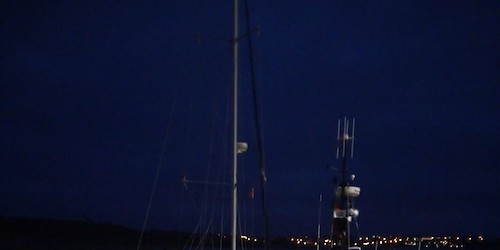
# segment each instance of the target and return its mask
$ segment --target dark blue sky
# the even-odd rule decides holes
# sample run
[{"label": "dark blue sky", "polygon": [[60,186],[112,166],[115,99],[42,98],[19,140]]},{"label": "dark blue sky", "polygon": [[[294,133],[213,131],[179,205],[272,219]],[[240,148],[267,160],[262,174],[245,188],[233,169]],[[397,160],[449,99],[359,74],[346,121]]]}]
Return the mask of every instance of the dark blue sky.
[{"label": "dark blue sky", "polygon": [[[358,221],[360,234],[474,234],[499,235],[500,179],[499,167],[500,119],[499,21],[500,5],[498,1],[410,1],[342,2],[330,1],[250,1],[250,27],[260,26],[260,33],[252,36],[265,142],[271,234],[315,234],[319,195],[324,194],[323,227],[328,228],[334,173],[327,165],[339,166],[335,156],[337,119],[344,116],[357,117],[355,156],[350,165],[363,192],[357,201],[361,213]],[[94,220],[141,228],[157,166],[162,165],[148,228],[194,230],[197,224],[207,226],[213,213],[213,224],[220,222],[220,212],[225,215],[224,223],[229,226],[229,190],[223,186],[189,185],[187,191],[181,184],[182,175],[194,180],[228,181],[231,170],[227,158],[232,76],[232,12],[232,4],[226,1],[1,1],[0,6],[0,130],[1,136],[0,215]],[[241,40],[240,138],[249,142],[249,151],[240,159],[242,192],[259,187],[247,40]],[[255,200],[242,199],[241,209],[247,231],[261,232],[260,193]]]}]

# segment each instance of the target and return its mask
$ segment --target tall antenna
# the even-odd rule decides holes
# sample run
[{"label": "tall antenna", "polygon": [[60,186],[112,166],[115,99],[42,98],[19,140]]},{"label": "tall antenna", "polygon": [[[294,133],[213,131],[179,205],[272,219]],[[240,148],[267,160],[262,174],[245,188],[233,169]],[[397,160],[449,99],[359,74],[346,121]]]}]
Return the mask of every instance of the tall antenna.
[{"label": "tall antenna", "polygon": [[[337,141],[340,141],[340,127],[341,129],[340,122],[340,118],[338,121],[338,130],[337,137]],[[336,155],[337,160],[339,157],[339,147],[337,142]]]},{"label": "tall antenna", "polygon": [[332,242],[330,247],[333,249],[349,250],[351,245],[350,236],[350,223],[353,217],[357,217],[359,211],[353,207],[353,198],[359,196],[360,188],[355,186],[351,186],[349,182],[355,179],[353,174],[350,178],[347,177],[348,173],[347,162],[348,157],[353,158],[354,145],[355,119],[350,120],[345,116],[342,121],[338,119],[337,140],[337,146],[336,153],[337,159],[340,159],[341,165],[340,171],[342,180],[335,189],[336,197],[334,202],[332,232]]},{"label": "tall antenna", "polygon": [[[352,129],[350,133],[349,129],[350,131],[350,123],[348,118],[344,117],[343,121],[341,124],[341,119],[338,120],[337,140],[338,142],[336,152],[336,158],[339,159],[339,154],[341,154],[342,158],[346,157],[348,148],[348,144],[350,141],[350,155],[353,159],[354,143],[355,136],[354,138],[355,126],[355,118],[352,119]],[[342,130],[342,135],[341,133]]]},{"label": "tall antenna", "polygon": [[353,118],[352,121],[352,132],[351,141],[352,139],[351,146],[351,158],[353,158],[354,146],[354,142],[355,136],[354,138],[355,130],[355,118]]}]

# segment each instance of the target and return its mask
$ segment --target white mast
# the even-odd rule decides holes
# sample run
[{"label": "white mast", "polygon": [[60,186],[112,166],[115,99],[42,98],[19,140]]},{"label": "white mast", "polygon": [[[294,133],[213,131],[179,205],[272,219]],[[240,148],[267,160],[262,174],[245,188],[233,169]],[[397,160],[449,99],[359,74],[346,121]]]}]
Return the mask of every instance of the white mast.
[{"label": "white mast", "polygon": [[237,193],[238,189],[237,184],[237,168],[238,140],[237,136],[238,120],[238,59],[238,0],[234,0],[234,27],[233,48],[234,58],[233,56],[234,63],[233,61],[234,66],[233,70],[234,76],[233,80],[234,88],[233,99],[234,97],[233,110],[233,171],[232,186],[233,190],[232,207],[232,250],[236,250],[237,224]]}]

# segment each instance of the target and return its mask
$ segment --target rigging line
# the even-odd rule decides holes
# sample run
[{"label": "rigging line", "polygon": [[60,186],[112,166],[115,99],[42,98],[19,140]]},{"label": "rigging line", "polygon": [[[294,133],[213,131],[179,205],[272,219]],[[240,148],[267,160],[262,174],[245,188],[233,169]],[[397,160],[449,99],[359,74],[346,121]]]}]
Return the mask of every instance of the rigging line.
[{"label": "rigging line", "polygon": [[[186,241],[182,249],[184,249],[188,248],[188,245],[190,245],[189,248],[192,248],[194,243],[195,237],[195,233],[192,233]],[[195,199],[192,199],[190,203],[192,209],[191,210],[193,211],[197,211],[197,207],[198,209],[199,207],[196,203]],[[199,223],[198,222],[193,231],[193,232],[197,232],[199,227]],[[192,196],[188,194],[187,197],[191,197]],[[185,191],[190,192],[190,190],[187,190]]]},{"label": "rigging line", "polygon": [[[216,180],[217,182],[226,184],[230,183],[226,181],[224,173],[227,173],[228,157],[225,157],[228,147],[226,141],[228,137],[228,133],[227,133],[231,119],[230,118],[230,106],[228,105],[230,102],[230,98],[225,95],[223,96],[227,98],[223,98],[225,105],[221,106],[226,108],[221,109],[221,117],[224,117],[223,122],[222,136],[221,140],[216,139],[222,143],[218,144],[222,153],[223,157],[211,165],[219,166],[214,170]],[[212,201],[213,202],[212,207],[211,219],[212,221],[215,217],[217,204],[221,203],[217,201],[222,197],[222,201],[225,201],[225,194],[226,188],[218,184],[215,188]],[[215,91],[221,93],[225,93],[222,91]],[[223,214],[223,209],[221,212],[221,217]],[[215,125],[215,121],[213,126],[220,127]],[[221,227],[221,235],[223,229]],[[221,206],[222,208],[225,206]]]},{"label": "rigging line", "polygon": [[179,249],[180,247],[182,237],[181,232],[181,224],[183,223],[183,219],[184,213],[183,214],[184,209],[184,205],[186,193],[182,191],[181,196],[180,213],[179,220],[177,226],[177,244],[176,244]]},{"label": "rigging line", "polygon": [[[241,222],[241,216],[239,212],[238,214],[238,224],[240,235],[244,235],[243,232]],[[245,249],[243,239],[242,237],[239,237],[239,241],[240,243],[241,249]]]},{"label": "rigging line", "polygon": [[224,206],[221,206],[221,218],[220,225],[219,242],[219,249],[222,250],[223,242],[223,232],[224,220],[222,214],[223,216],[224,210]]},{"label": "rigging line", "polygon": [[178,92],[178,84],[177,84],[173,102],[170,112],[169,118],[168,120],[164,138],[160,154],[159,161],[157,167],[155,176],[151,193],[148,204],[146,213],[141,231],[140,236],[138,241],[137,250],[139,250],[141,246],[143,237],[148,220],[153,200],[158,182],[160,171],[161,170],[166,153],[166,149],[173,116],[177,102]]},{"label": "rigging line", "polygon": [[[240,233],[241,235],[245,235],[247,234],[246,225],[246,197],[241,195],[242,192],[245,193],[246,187],[246,179],[244,174],[245,172],[245,155],[241,155],[239,159],[239,162],[238,167],[239,165],[241,170],[238,172],[243,173],[238,177],[240,177],[239,186],[239,196],[243,198],[239,198],[239,207],[238,211],[240,211],[240,213],[238,213],[238,217],[240,225]],[[243,219],[240,218],[243,217]]]},{"label": "rigging line", "polygon": [[252,87],[253,93],[254,114],[255,118],[255,125],[257,136],[257,147],[258,149],[261,180],[261,192],[262,206],[264,217],[265,244],[264,246],[266,250],[269,249],[269,216],[267,208],[266,184],[267,180],[265,169],[265,158],[263,142],[264,138],[263,137],[261,117],[262,115],[260,111],[259,100],[257,93],[257,87],[253,53],[253,45],[250,33],[251,32],[250,23],[248,0],[245,0],[245,11],[247,31],[249,33],[247,37],[249,50],[248,49],[249,55]]},{"label": "rigging line", "polygon": [[[230,125],[231,121],[230,116],[231,112],[229,102],[230,104],[230,98],[231,97],[227,96],[225,101],[226,105],[225,116],[225,125],[222,140],[223,144],[222,145],[222,163],[218,171],[218,176],[217,180],[227,184],[227,177],[230,175],[227,175],[228,165],[228,157],[226,157],[226,153],[229,154],[230,143],[229,139],[230,129]],[[220,230],[220,239],[219,246],[222,250],[223,245],[224,223],[225,207],[223,204],[221,207],[220,221],[221,219]],[[222,197],[221,200],[226,202],[226,196],[228,189],[222,188],[220,192]]]},{"label": "rigging line", "polygon": [[[204,213],[203,212],[201,208],[199,212],[199,219],[189,238],[186,242],[184,246],[184,249],[187,248],[187,245],[190,244],[190,247],[188,248],[192,248],[195,243],[197,233],[202,231],[201,230],[200,228],[202,224],[202,222],[201,221]],[[196,199],[193,197],[191,206],[192,204],[193,211],[197,211],[197,210],[200,206],[196,204]]]},{"label": "rigging line", "polygon": [[361,234],[360,233],[359,226],[357,218],[354,218],[356,227],[356,230],[357,234],[356,234],[358,238]]},{"label": "rigging line", "polygon": [[[243,174],[246,173],[245,156],[244,154],[240,156],[239,163],[239,167],[240,165],[242,175],[239,176],[241,176],[241,180],[239,181],[240,185],[239,195],[244,198],[240,199],[239,200],[239,204],[242,208],[238,210],[241,211],[241,215],[244,219],[241,219],[242,229],[240,230],[241,234],[248,235],[252,235],[253,232],[250,232],[249,227],[248,218],[248,214],[251,214],[251,209],[249,213],[249,211],[248,206],[251,189],[248,188],[253,185],[249,182],[246,182],[248,178]],[[253,218],[251,218],[250,224],[252,223]],[[243,196],[240,195],[243,193]]]},{"label": "rigging line", "polygon": [[[195,232],[193,232],[193,237],[198,231],[202,236],[198,242],[198,248],[205,244],[207,232],[211,225],[213,221],[214,213],[216,203],[216,199],[217,187],[220,185],[216,185],[216,189],[213,194],[212,205],[209,207],[211,193],[209,190],[209,186],[213,183],[209,182],[212,167],[214,146],[216,122],[217,113],[216,96],[214,95],[212,99],[213,106],[213,113],[211,121],[210,136],[208,159],[207,167],[205,173],[205,181],[197,183],[203,183],[203,197],[201,206],[200,217],[199,217]],[[210,210],[210,216],[208,213]]]},{"label": "rigging line", "polygon": [[[251,190],[251,222],[250,235],[256,237],[255,234],[254,230],[255,218],[255,211],[254,207],[255,203],[254,196],[254,187],[252,187]],[[254,241],[251,241],[251,249],[254,249]]]},{"label": "rigging line", "polygon": [[[183,225],[184,221],[184,203],[186,199],[188,191],[187,186],[188,185],[185,185],[185,189],[181,194],[181,203],[179,213],[179,220],[177,226],[177,231],[179,236],[178,239],[178,244],[180,247],[181,241],[182,243],[181,236],[181,225]],[[183,173],[183,177],[187,175],[186,165],[187,167],[187,161],[189,154],[188,150],[184,150],[185,154],[182,158],[183,160],[181,164]],[[187,130],[186,143],[185,145],[189,146],[191,142],[192,136],[190,122],[187,122],[186,129]],[[191,101],[188,105],[187,110],[190,114],[191,113],[192,107],[193,105]],[[189,201],[185,202],[188,203]]]},{"label": "rigging line", "polygon": [[[217,113],[216,97],[214,94],[213,101],[213,106],[214,108],[213,113],[214,113],[212,121],[211,134],[210,139],[209,158],[207,171],[206,180],[204,180],[208,183],[213,164],[214,159],[214,145],[215,135],[216,121]],[[216,185],[213,193],[213,197],[212,201],[210,218],[209,219],[211,224],[214,218],[216,202],[217,192],[219,188],[219,185]],[[205,185],[207,196],[207,200],[208,198],[208,185],[209,184]],[[208,200],[207,202],[207,206],[208,206]],[[208,208],[207,207],[207,212],[208,212]]]},{"label": "rigging line", "polygon": [[[194,244],[195,238],[195,233],[192,233],[186,242],[183,248],[184,249],[186,249],[189,244],[189,248],[192,248]],[[197,231],[199,226],[198,224],[195,229],[195,231]]]},{"label": "rigging line", "polygon": [[205,230],[202,235],[200,240],[198,244],[198,247],[203,248],[203,246],[205,246],[207,239],[208,235],[211,230],[210,230],[212,226],[212,220],[210,220]]},{"label": "rigging line", "polygon": [[[227,179],[228,175],[226,175],[227,171],[228,161],[228,157],[225,158],[227,152],[229,155],[229,148],[230,143],[228,135],[230,134],[230,123],[231,121],[230,116],[231,112],[229,102],[230,104],[230,97],[228,96],[225,101],[226,105],[223,105],[226,107],[225,114],[225,123],[222,136],[222,154],[224,157],[222,157],[222,162],[218,170],[217,181],[227,183]],[[223,248],[224,229],[225,207],[223,204],[220,208],[220,221],[219,244],[219,249]],[[226,196],[228,189],[223,188],[219,191],[221,194],[221,200],[226,202]]]}]

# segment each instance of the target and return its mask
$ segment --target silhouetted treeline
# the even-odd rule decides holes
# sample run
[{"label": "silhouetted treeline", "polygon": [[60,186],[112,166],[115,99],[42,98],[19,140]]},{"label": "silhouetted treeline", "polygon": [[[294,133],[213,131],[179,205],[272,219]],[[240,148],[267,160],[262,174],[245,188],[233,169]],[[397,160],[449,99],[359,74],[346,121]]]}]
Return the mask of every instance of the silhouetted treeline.
[{"label": "silhouetted treeline", "polygon": [[[70,221],[50,219],[14,218],[4,217],[0,216],[0,249],[96,249],[100,248],[105,249],[136,249],[141,231],[117,225],[76,221]],[[142,246],[148,247],[149,246],[175,248],[187,240],[190,235],[185,233],[162,231],[149,231],[144,234]]]}]

